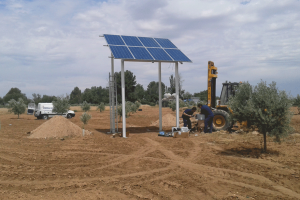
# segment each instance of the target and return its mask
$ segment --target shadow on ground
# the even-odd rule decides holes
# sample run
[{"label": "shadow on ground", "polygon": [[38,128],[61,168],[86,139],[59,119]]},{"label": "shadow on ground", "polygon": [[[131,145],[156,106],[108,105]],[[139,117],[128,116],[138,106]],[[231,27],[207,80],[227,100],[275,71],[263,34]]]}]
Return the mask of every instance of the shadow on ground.
[{"label": "shadow on ground", "polygon": [[[126,127],[126,132],[133,133],[140,133],[155,132],[159,132],[159,128],[154,126],[148,126],[146,127]],[[96,129],[96,131],[107,134],[109,131],[110,133],[110,129]],[[165,132],[169,132],[172,130],[170,129],[166,129],[166,130],[164,129]],[[122,132],[122,128],[120,128],[119,127],[118,132]]]},{"label": "shadow on ground", "polygon": [[267,156],[268,155],[272,155],[279,156],[279,151],[273,150],[271,149],[266,151],[268,152],[263,152],[263,149],[259,148],[253,148],[237,147],[239,148],[235,148],[227,149],[223,151],[219,152],[219,155],[234,156],[242,157],[257,158],[261,157],[263,155]]}]

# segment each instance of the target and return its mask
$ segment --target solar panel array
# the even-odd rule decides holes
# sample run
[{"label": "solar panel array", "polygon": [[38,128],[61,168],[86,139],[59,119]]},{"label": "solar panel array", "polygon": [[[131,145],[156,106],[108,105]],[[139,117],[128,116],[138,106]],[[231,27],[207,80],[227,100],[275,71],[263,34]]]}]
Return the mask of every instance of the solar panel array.
[{"label": "solar panel array", "polygon": [[111,51],[115,59],[137,60],[146,61],[184,62],[193,62],[183,53],[168,39],[161,38],[141,37],[131,36],[111,35],[105,34],[104,36]]}]

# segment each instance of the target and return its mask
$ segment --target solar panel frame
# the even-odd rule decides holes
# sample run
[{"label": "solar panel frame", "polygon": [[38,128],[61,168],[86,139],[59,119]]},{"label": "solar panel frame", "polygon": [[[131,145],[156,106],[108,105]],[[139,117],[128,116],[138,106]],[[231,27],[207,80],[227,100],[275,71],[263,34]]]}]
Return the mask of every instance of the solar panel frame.
[{"label": "solar panel frame", "polygon": [[118,35],[104,34],[104,36],[108,45],[109,46],[113,56],[116,59],[122,59],[130,61],[143,61],[148,62],[152,61],[161,62],[192,62],[187,56],[172,43],[169,39],[161,38],[144,37],[130,36]]}]

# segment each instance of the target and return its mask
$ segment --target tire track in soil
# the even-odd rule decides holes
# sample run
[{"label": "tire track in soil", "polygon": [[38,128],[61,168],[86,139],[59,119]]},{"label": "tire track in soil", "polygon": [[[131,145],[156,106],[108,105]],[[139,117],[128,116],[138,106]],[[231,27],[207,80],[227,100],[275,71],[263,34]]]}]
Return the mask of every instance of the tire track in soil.
[{"label": "tire track in soil", "polygon": [[[138,149],[137,151],[129,155],[119,154],[118,153],[119,156],[112,160],[110,164],[96,168],[93,168],[93,170],[99,170],[114,166],[115,165],[121,165],[121,164],[130,160],[134,158],[134,159],[139,158],[148,154],[156,150],[152,148],[148,145],[143,148],[143,150]],[[58,183],[65,182],[65,180],[53,180],[53,178],[43,181],[38,181],[30,182],[29,184],[28,180],[20,181],[12,180],[14,181],[4,181],[0,180],[1,185],[2,184],[16,184],[21,185],[26,182],[28,184],[32,185],[36,185],[43,184],[51,182],[52,183]],[[122,175],[118,175],[112,176],[105,178],[100,178],[102,180],[108,180],[112,178],[121,178],[135,176],[144,175],[159,172],[162,170],[160,169],[155,169],[153,170],[149,170],[145,172],[139,172],[130,174]],[[85,178],[79,179],[82,181],[92,181],[99,180],[99,176],[98,178]],[[69,164],[69,166],[77,166],[81,164],[76,163],[74,164]],[[27,161],[28,165],[32,165],[32,163]],[[117,155],[115,154],[110,154],[115,157]],[[67,179],[69,181],[74,180],[76,179]],[[49,166],[53,164],[50,164],[46,166]],[[108,154],[107,154],[105,155],[110,155]],[[85,165],[87,165],[86,162]],[[165,169],[168,170],[168,169],[169,168]]]},{"label": "tire track in soil", "polygon": [[[185,159],[176,155],[172,152],[168,150],[163,146],[159,143],[149,138],[145,138],[146,140],[162,152],[166,156],[172,160],[165,159],[153,158],[150,159],[156,160],[160,160],[163,162],[167,162],[171,164],[176,164],[191,171],[192,172],[202,176],[206,176],[216,180],[226,182],[234,185],[241,186],[241,185],[246,188],[255,190],[266,194],[279,195],[288,195],[295,198],[300,198],[300,194],[297,193],[289,189],[279,185],[267,178],[263,176],[249,173],[243,172],[227,169],[214,167],[198,164],[193,163],[189,161],[195,156],[195,153],[190,155],[188,159]],[[226,179],[226,174],[230,173],[257,180],[262,183],[267,184],[275,190],[275,191],[258,187],[253,185],[249,185],[245,183],[236,181],[231,181]],[[196,142],[194,142],[195,145],[192,151],[196,152],[199,148],[197,146]],[[201,169],[201,173],[198,173],[199,169]],[[217,178],[219,174],[221,177]],[[148,158],[143,158],[146,159]]]},{"label": "tire track in soil", "polygon": [[[172,170],[180,166],[192,172],[201,176],[207,177],[215,181],[222,182],[251,189],[265,194],[280,195],[284,194],[296,198],[300,199],[300,195],[297,193],[284,187],[280,186],[263,176],[249,173],[236,171],[228,169],[207,166],[205,165],[197,164],[190,162],[197,156],[197,152],[203,148],[198,146],[201,143],[194,142],[194,147],[191,151],[190,155],[186,159],[176,155],[159,143],[149,138],[142,138],[149,144],[129,155],[104,153],[108,156],[118,156],[108,164],[92,170],[99,170],[114,166],[115,165],[119,165],[132,159],[139,159],[169,163],[167,167],[140,172],[122,175],[118,175],[107,177],[79,178],[57,180],[60,178],[50,178],[43,181],[36,181],[30,182],[27,180],[0,181],[1,185],[13,185],[17,186],[40,185],[48,185],[44,188],[57,188],[74,186],[84,182],[103,181],[107,181],[109,182],[115,179],[135,177]],[[228,180],[227,178],[230,177],[230,173],[257,180],[262,183],[264,183],[274,188],[275,191],[251,185],[241,182]],[[169,159],[146,157],[145,156],[150,153],[155,151],[158,150]],[[2,158],[12,161],[19,162],[31,165],[35,165],[38,163],[34,163],[17,158],[11,158],[3,155]],[[138,182],[139,184],[167,179],[170,175],[169,174],[147,180]],[[71,165],[77,166],[81,164],[76,163]],[[91,154],[99,154],[95,152]],[[85,153],[89,155],[89,152]]]}]

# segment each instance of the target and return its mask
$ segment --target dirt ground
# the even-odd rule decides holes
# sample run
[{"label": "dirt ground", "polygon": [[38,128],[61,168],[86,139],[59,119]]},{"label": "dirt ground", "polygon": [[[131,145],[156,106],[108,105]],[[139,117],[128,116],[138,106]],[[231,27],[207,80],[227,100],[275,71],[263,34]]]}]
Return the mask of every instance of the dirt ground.
[{"label": "dirt ground", "polygon": [[[174,200],[179,199],[222,199],[226,200],[237,199],[300,199],[300,115],[293,115],[292,124],[296,133],[291,135],[280,144],[273,142],[273,138],[267,138],[268,152],[264,155],[261,151],[263,139],[261,134],[224,134],[217,132],[210,134],[191,133],[189,138],[182,138],[162,137],[158,136],[158,128],[150,125],[158,119],[158,107],[143,106],[141,110],[126,119],[129,138],[112,137],[108,134],[109,128],[109,111],[100,112],[94,110],[90,112],[92,118],[86,126],[88,130],[92,131],[92,135],[73,137],[38,139],[28,138],[30,132],[46,121],[38,120],[31,115],[22,114],[18,120],[16,115],[10,114],[4,109],[0,109],[1,128],[0,133],[0,199],[58,199],[170,199]],[[75,117],[69,120],[82,128],[80,116],[83,112],[77,111]],[[163,115],[170,114],[176,115],[168,108],[163,108]],[[164,131],[170,131],[172,127],[164,127]]]}]

